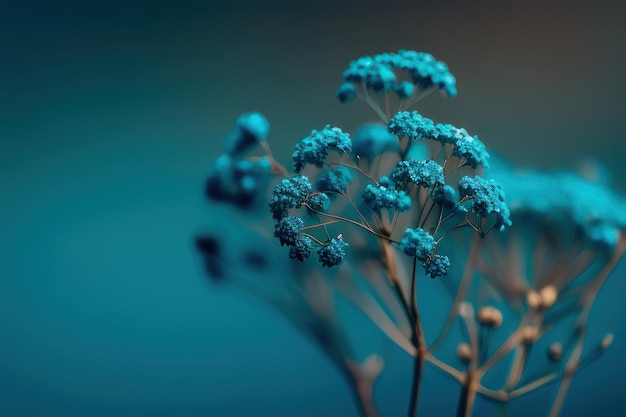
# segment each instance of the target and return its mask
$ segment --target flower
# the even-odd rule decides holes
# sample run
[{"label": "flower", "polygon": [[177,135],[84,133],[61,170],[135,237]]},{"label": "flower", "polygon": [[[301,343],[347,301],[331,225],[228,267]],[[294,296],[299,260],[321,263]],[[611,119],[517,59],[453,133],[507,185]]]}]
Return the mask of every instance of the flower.
[{"label": "flower", "polygon": [[388,130],[399,137],[403,137],[405,136],[415,140],[433,137],[434,131],[434,125],[431,119],[422,116],[416,111],[410,112],[406,111],[402,111],[393,116],[388,122]]},{"label": "flower", "polygon": [[339,128],[326,125],[321,131],[313,130],[310,135],[304,138],[297,143],[292,158],[295,164],[295,171],[300,173],[306,164],[312,164],[321,169],[328,154],[328,150],[335,150],[339,152],[350,152],[352,148],[350,137]]},{"label": "flower", "polygon": [[304,226],[304,222],[302,218],[295,216],[288,216],[283,218],[275,225],[275,229],[274,236],[279,238],[281,245],[293,246],[295,244],[300,232]]},{"label": "flower", "polygon": [[272,166],[267,158],[261,158],[253,162],[246,159],[237,160],[228,154],[222,154],[216,161],[213,168],[209,173],[206,181],[205,190],[207,197],[219,201],[229,202],[241,208],[247,209],[253,207],[257,201],[269,176]]},{"label": "flower", "polygon": [[269,204],[274,219],[279,220],[283,218],[286,214],[288,209],[295,208],[300,208],[307,196],[312,191],[312,186],[307,176],[298,176],[295,177],[284,179],[274,187],[273,194]]},{"label": "flower", "polygon": [[439,277],[447,274],[450,267],[450,261],[448,256],[434,255],[429,261],[422,264],[424,268],[426,274],[433,278]]},{"label": "flower", "polygon": [[478,136],[473,136],[467,135],[457,140],[454,147],[453,154],[454,155],[465,159],[467,164],[476,169],[478,165],[480,165],[487,169],[489,168],[488,159],[489,159],[489,155],[484,145],[478,138]]},{"label": "flower", "polygon": [[316,193],[310,194],[306,200],[307,205],[309,206],[312,211],[318,212],[325,213],[330,206],[330,199],[328,195],[322,192],[318,192]]},{"label": "flower", "polygon": [[383,208],[391,211],[405,212],[411,208],[411,198],[403,191],[399,191],[391,187],[383,185],[379,183],[379,185],[368,184],[363,191],[362,198],[365,204],[373,211],[380,214]]},{"label": "flower", "polygon": [[472,177],[464,176],[459,180],[459,190],[461,198],[467,198],[471,205],[471,209],[476,215],[485,219],[494,216],[495,220],[494,227],[502,229],[506,226],[511,226],[509,207],[504,201],[504,194],[499,184],[492,180],[486,180],[479,176]]},{"label": "flower", "polygon": [[323,174],[319,178],[316,184],[317,190],[322,191],[338,192],[345,193],[348,185],[354,180],[354,173],[348,168],[344,166],[337,166],[339,167],[329,169]]},{"label": "flower", "polygon": [[322,265],[330,268],[341,264],[345,255],[345,249],[348,245],[343,239],[339,238],[337,239],[333,239],[327,244],[318,250],[318,258]]},{"label": "flower", "polygon": [[240,155],[258,143],[263,141],[268,137],[270,125],[265,116],[258,112],[249,112],[241,114],[236,120],[235,125],[226,141],[226,151],[229,155],[234,156]]},{"label": "flower", "polygon": [[372,160],[379,155],[385,152],[395,152],[399,151],[399,145],[397,137],[389,132],[386,127],[379,124],[365,124],[357,130],[352,139],[352,152],[359,157]]},{"label": "flower", "polygon": [[436,242],[431,234],[420,228],[413,229],[411,228],[407,228],[399,244],[401,250],[409,256],[415,256],[419,261],[426,262],[433,256],[436,248]]},{"label": "flower", "polygon": [[443,62],[436,60],[431,54],[401,49],[397,52],[400,57],[398,67],[407,71],[410,75],[414,84],[419,86],[422,90],[432,87],[439,89],[443,94],[449,97],[455,97],[457,94],[455,77],[450,73],[447,65]]},{"label": "flower", "polygon": [[363,56],[351,62],[343,74],[344,80],[356,83],[364,83],[368,89],[376,91],[384,90],[385,91],[394,90],[396,83],[396,77],[391,67],[383,63],[376,62],[374,59],[368,56]]},{"label": "flower", "polygon": [[411,183],[417,184],[425,188],[431,188],[445,183],[443,169],[436,161],[432,160],[425,161],[409,159],[409,160],[400,161],[392,171],[390,175],[391,179],[397,188],[402,188]]},{"label": "flower", "polygon": [[433,138],[435,139],[443,144],[456,144],[460,140],[470,135],[465,128],[458,128],[448,123],[439,123],[434,127]]},{"label": "flower", "polygon": [[[344,79],[352,83],[362,83],[369,89],[376,91],[393,91],[401,98],[407,98],[411,96],[416,86],[423,91],[434,87],[447,97],[455,97],[457,94],[455,77],[451,74],[446,64],[435,59],[431,54],[401,49],[396,53],[384,53],[371,56],[363,56],[351,62],[343,74]],[[399,83],[395,73],[404,73],[408,75],[411,81],[403,81]]]},{"label": "flower", "polygon": [[309,237],[300,235],[297,238],[294,243],[290,248],[289,255],[291,259],[297,259],[302,262],[303,261],[310,256],[312,245],[312,241]]},{"label": "flower", "polygon": [[357,93],[355,88],[353,84],[349,82],[344,82],[339,88],[335,94],[337,99],[342,103],[346,103],[354,99]]},{"label": "flower", "polygon": [[438,204],[448,209],[452,209],[457,205],[458,201],[458,192],[448,184],[438,187],[433,190],[432,199]]}]

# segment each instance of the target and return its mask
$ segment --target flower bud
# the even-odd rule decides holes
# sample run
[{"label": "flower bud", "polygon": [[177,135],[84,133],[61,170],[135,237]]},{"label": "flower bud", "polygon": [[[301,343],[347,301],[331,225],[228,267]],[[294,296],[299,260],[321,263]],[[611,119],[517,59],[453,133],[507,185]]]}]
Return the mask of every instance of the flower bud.
[{"label": "flower bud", "polygon": [[541,307],[542,301],[541,297],[539,293],[533,289],[531,289],[527,294],[527,303],[530,308],[530,309],[535,310],[539,309]]},{"label": "flower bud", "polygon": [[465,364],[469,363],[473,357],[471,348],[469,344],[462,342],[464,343],[459,343],[456,350],[457,357]]},{"label": "flower bud", "polygon": [[614,337],[614,336],[612,333],[608,333],[603,339],[601,343],[601,347],[604,351],[605,350],[612,344]]},{"label": "flower bud", "polygon": [[502,313],[497,308],[489,306],[479,308],[477,315],[477,321],[481,324],[487,327],[492,328],[497,328],[501,326],[503,320]]},{"label": "flower bud", "polygon": [[533,326],[525,326],[520,330],[521,334],[521,340],[523,344],[527,344],[527,345],[535,343],[539,337],[539,330],[537,327]]},{"label": "flower bud", "polygon": [[549,347],[547,351],[547,355],[550,361],[555,362],[561,361],[560,360],[562,356],[562,348],[563,350],[561,343],[557,342],[553,342]]},{"label": "flower bud", "polygon": [[553,285],[549,285],[544,287],[540,290],[539,294],[541,298],[542,306],[545,310],[546,309],[550,308],[556,301],[558,297],[558,292],[557,288]]}]

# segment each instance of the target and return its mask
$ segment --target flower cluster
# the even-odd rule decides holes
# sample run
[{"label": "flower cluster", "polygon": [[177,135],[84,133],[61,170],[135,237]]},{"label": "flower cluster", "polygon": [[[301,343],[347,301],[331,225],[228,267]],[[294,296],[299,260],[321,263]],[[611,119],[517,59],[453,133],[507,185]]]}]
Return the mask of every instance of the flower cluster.
[{"label": "flower cluster", "polygon": [[393,188],[393,183],[386,177],[381,177],[378,182],[378,184],[368,184],[365,189],[362,195],[363,202],[374,212],[380,215],[382,210],[385,209],[391,212],[396,211],[400,213],[408,211],[411,207],[412,201],[410,197],[404,191],[400,191]]},{"label": "flower cluster", "polygon": [[316,184],[318,191],[345,193],[349,184],[354,180],[354,172],[345,166],[339,166],[335,168],[328,168],[318,179]]},{"label": "flower cluster", "polygon": [[319,191],[314,191],[310,181],[308,177],[302,175],[284,179],[274,187],[272,198],[268,204],[273,217],[276,221],[275,225],[274,236],[279,239],[281,246],[290,246],[289,258],[303,261],[310,256],[314,244],[320,246],[318,257],[323,266],[332,267],[340,264],[345,254],[344,247],[348,245],[341,239],[332,239],[328,242],[324,243],[304,233],[305,223],[302,217],[288,214],[291,209],[299,209],[305,205],[311,216],[324,213],[330,205],[330,199],[327,194]]},{"label": "flower cluster", "polygon": [[407,255],[416,257],[418,261],[426,262],[434,255],[436,247],[436,242],[431,234],[420,228],[413,229],[407,228],[404,233],[399,245],[402,251]]},{"label": "flower cluster", "polygon": [[233,129],[226,140],[226,151],[218,157],[212,169],[209,173],[206,182],[205,190],[207,197],[220,201],[229,202],[241,208],[249,208],[256,205],[260,192],[266,185],[273,167],[272,160],[268,156],[251,159],[245,157],[248,152],[266,140],[269,132],[269,123],[263,115],[257,112],[243,113],[237,118]]},{"label": "flower cluster", "polygon": [[318,168],[323,168],[329,150],[334,150],[340,152],[351,152],[352,148],[352,144],[349,135],[345,133],[338,127],[331,127],[327,124],[321,131],[313,130],[310,135],[304,138],[297,143],[292,158],[295,164],[295,172],[301,172],[307,164],[311,164]]},{"label": "flower cluster", "polygon": [[445,184],[444,175],[444,171],[441,165],[432,160],[419,160],[409,159],[398,162],[397,166],[391,172],[390,177],[395,186],[405,188],[410,184],[416,184],[425,188],[433,188],[439,185]]},{"label": "flower cluster", "polygon": [[438,142],[443,146],[448,145],[453,145],[452,155],[458,157],[462,164],[468,165],[475,169],[481,166],[487,170],[489,167],[488,160],[490,156],[486,149],[484,144],[479,139],[477,135],[472,136],[463,128],[459,128],[447,123],[439,123],[435,125],[433,121],[423,116],[416,111],[410,112],[406,111],[402,111],[391,118],[388,122],[389,131],[401,137],[407,137],[412,140],[429,139]]},{"label": "flower cluster", "polygon": [[270,210],[274,219],[279,220],[286,216],[289,209],[296,208],[300,208],[312,189],[312,186],[307,176],[298,176],[284,179],[274,187],[273,195],[269,203]]},{"label": "flower cluster", "polygon": [[[314,130],[296,143],[292,158],[296,175],[289,177],[283,167],[273,160],[266,141],[270,125],[264,116],[256,112],[241,114],[226,141],[226,150],[216,161],[207,181],[207,194],[212,198],[245,207],[258,200],[272,173],[285,176],[275,184],[268,206],[274,222],[274,235],[282,246],[289,246],[289,257],[301,261],[307,259],[316,247],[319,261],[326,267],[338,266],[346,255],[347,244],[343,236],[351,235],[340,226],[354,227],[399,248],[403,252],[419,261],[427,275],[434,277],[445,275],[450,265],[449,257],[436,253],[437,244],[445,235],[444,223],[451,222],[455,228],[464,222],[483,236],[493,225],[499,228],[510,224],[508,212],[500,187],[475,175],[474,171],[479,167],[487,168],[489,155],[477,136],[471,136],[465,129],[446,124],[436,124],[416,111],[400,111],[385,120],[385,125],[369,124],[359,129],[353,138],[340,128],[327,125],[320,130]],[[352,62],[343,75],[345,81],[337,95],[343,101],[349,101],[360,87],[377,92],[393,92],[401,99],[407,99],[419,91],[438,89],[448,96],[456,96],[455,79],[442,62],[437,61],[429,54],[401,50],[397,52],[362,57]],[[445,150],[429,156],[419,150],[422,139],[429,139]],[[267,155],[256,157],[247,156],[254,148],[262,148]],[[400,225],[414,224],[401,236],[394,230]],[[342,238],[331,238],[331,229],[338,229],[336,234]],[[394,160],[391,171],[378,170],[389,165]],[[460,171],[468,175],[458,181]]]},{"label": "flower cluster", "polygon": [[[335,95],[343,103],[360,97],[379,114],[384,124],[364,124],[353,136],[330,124],[297,141],[293,155],[293,174],[274,160],[268,143],[269,123],[262,114],[253,112],[240,115],[208,177],[205,191],[211,199],[249,210],[265,199],[261,216],[239,213],[238,233],[222,233],[226,224],[219,218],[218,233],[196,239],[211,278],[222,280],[235,275],[264,283],[250,286],[274,306],[284,310],[299,328],[316,341],[352,384],[364,416],[378,416],[372,393],[374,380],[383,366],[374,356],[360,364],[355,357],[335,302],[335,293],[364,312],[367,318],[401,348],[415,357],[415,364],[430,363],[463,385],[456,414],[469,416],[476,393],[501,404],[554,381],[559,381],[549,414],[558,415],[574,372],[595,357],[583,349],[589,310],[600,287],[626,249],[626,203],[603,186],[575,175],[519,172],[490,157],[482,141],[462,127],[436,122],[411,109],[416,101],[437,90],[450,97],[456,96],[456,82],[445,64],[424,53],[403,50],[355,59],[343,74],[344,82]],[[440,333],[431,339],[418,306],[417,279],[426,276],[440,280],[451,297],[450,310]],[[552,344],[547,352],[551,363],[545,371],[526,374],[531,346],[571,317],[575,325],[566,344]],[[457,363],[449,363],[435,351],[456,339]],[[491,377],[494,366],[509,371],[502,384],[492,387]],[[416,400],[423,366],[413,366],[412,398]],[[308,259],[315,253],[321,266],[311,270]],[[285,251],[294,262],[285,262],[273,252]],[[416,415],[416,401],[411,401],[408,415]],[[605,350],[611,340],[609,336],[599,346]],[[506,331],[490,332],[500,326],[511,326]],[[274,283],[281,285],[277,292],[268,287]],[[458,337],[448,337],[458,329]]]},{"label": "flower cluster", "polygon": [[[393,92],[399,97],[405,99],[411,97],[416,89],[420,90],[437,89],[445,95],[452,97],[457,96],[456,80],[444,62],[438,61],[430,54],[400,49],[397,53],[384,53],[371,56],[364,56],[352,61],[343,74],[345,81],[337,91],[336,96],[342,102],[348,102],[357,96],[358,87],[362,85],[368,90],[375,91]],[[400,79],[404,74],[408,79],[404,80]]]},{"label": "flower cluster", "polygon": [[390,132],[400,137],[407,137],[414,140],[418,140],[424,138],[433,138],[435,134],[435,126],[432,120],[423,116],[416,111],[411,112],[407,111],[402,111],[393,116],[388,122],[388,128]]},{"label": "flower cluster", "polygon": [[366,124],[359,128],[355,133],[352,139],[352,150],[354,154],[360,158],[366,159],[370,162],[378,156],[387,152],[399,152],[399,145],[396,136],[385,127],[379,124]]},{"label": "flower cluster", "polygon": [[[386,126],[369,124],[359,129],[353,138],[339,128],[328,125],[297,142],[292,157],[297,177],[282,180],[275,188],[269,206],[275,220],[275,235],[282,245],[290,246],[290,258],[302,260],[309,256],[313,245],[321,246],[318,252],[320,262],[327,267],[337,266],[346,254],[344,239],[331,239],[328,228],[339,224],[357,226],[374,236],[398,247],[406,254],[416,258],[430,277],[444,276],[450,267],[450,258],[436,252],[436,243],[445,236],[444,223],[451,222],[453,227],[465,224],[471,226],[482,236],[493,227],[487,220],[500,228],[509,224],[508,211],[499,187],[494,184],[480,186],[484,182],[473,172],[479,167],[488,168],[488,154],[483,143],[464,129],[447,124],[436,124],[416,111],[399,111],[386,121]],[[445,64],[435,61],[431,55],[402,50],[397,53],[388,53],[356,59],[343,74],[345,81],[337,94],[343,102],[355,97],[359,85],[376,92],[395,92],[401,99],[411,96],[416,88],[423,90],[435,87],[453,97],[456,93],[454,77],[450,75]],[[429,139],[445,150],[429,157],[418,151],[420,139]],[[288,216],[290,210],[297,210],[304,206],[312,222],[305,227],[301,217]],[[400,240],[395,230],[397,223],[414,222],[415,227],[407,230]],[[391,171],[374,171],[388,163],[380,163],[381,159],[396,161]],[[409,76],[409,80],[398,79],[403,70]],[[476,216],[476,221],[467,216],[471,210]],[[460,172],[468,175],[458,182]],[[301,175],[308,165],[307,176]],[[325,231],[322,235],[316,234],[316,230]],[[330,151],[336,152],[329,161]]]},{"label": "flower cluster", "polygon": [[337,266],[341,264],[344,257],[346,256],[345,249],[348,245],[343,239],[339,238],[337,239],[333,239],[327,244],[322,247],[318,250],[319,261],[326,267],[332,267]]},{"label": "flower cluster", "polygon": [[226,141],[226,152],[232,156],[239,156],[243,154],[259,143],[265,141],[268,136],[270,127],[268,121],[261,113],[255,112],[249,112],[241,115],[236,119],[235,126]]},{"label": "flower cluster", "polygon": [[559,233],[564,234],[563,227],[567,225],[574,225],[577,229],[577,233],[590,243],[611,252],[617,242],[620,231],[626,229],[626,212],[623,208],[626,204],[623,198],[616,195],[603,183],[590,181],[574,173],[563,172],[550,174],[534,171],[519,171],[499,161],[495,169],[499,180],[507,190],[507,198],[510,210],[518,215],[537,216],[553,219],[552,224],[559,229]]},{"label": "flower cluster", "polygon": [[510,226],[511,222],[509,218],[510,212],[508,207],[504,200],[504,194],[500,185],[493,180],[487,180],[478,176],[472,178],[465,175],[459,182],[459,191],[462,199],[466,200],[470,210],[475,214],[478,221],[472,226],[476,227],[482,236],[485,232],[485,224],[491,220],[494,228],[502,229],[506,226]]}]

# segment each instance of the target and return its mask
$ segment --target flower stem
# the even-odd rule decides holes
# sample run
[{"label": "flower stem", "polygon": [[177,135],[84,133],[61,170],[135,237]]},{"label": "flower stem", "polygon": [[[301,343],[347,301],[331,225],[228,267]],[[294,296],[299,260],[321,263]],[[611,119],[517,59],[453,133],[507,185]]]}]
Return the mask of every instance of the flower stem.
[{"label": "flower stem", "polygon": [[408,412],[406,417],[415,417],[418,409],[419,395],[420,388],[424,365],[426,357],[426,344],[424,340],[423,330],[421,324],[417,302],[417,279],[416,272],[417,262],[414,257],[413,261],[411,278],[410,311],[410,318],[412,325],[412,342],[416,349],[416,354],[414,360],[413,372]]},{"label": "flower stem", "polygon": [[477,390],[477,382],[472,372],[468,372],[466,375],[466,380],[462,387],[461,392],[458,403],[456,417],[471,417],[472,411]]}]

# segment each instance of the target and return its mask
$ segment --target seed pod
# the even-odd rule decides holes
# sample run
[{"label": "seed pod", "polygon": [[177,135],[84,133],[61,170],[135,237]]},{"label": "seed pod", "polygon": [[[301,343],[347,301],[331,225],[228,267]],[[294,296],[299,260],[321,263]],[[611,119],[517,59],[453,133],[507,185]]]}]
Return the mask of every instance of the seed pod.
[{"label": "seed pod", "polygon": [[527,344],[527,345],[535,343],[539,337],[539,331],[537,327],[531,326],[524,326],[521,330],[521,339],[522,343]]},{"label": "seed pod", "polygon": [[562,348],[563,350],[561,343],[557,342],[553,342],[549,347],[547,351],[547,355],[550,361],[555,362],[561,361],[560,360],[562,356]]},{"label": "seed pod", "polygon": [[549,285],[542,288],[539,293],[541,298],[542,308],[546,309],[551,307],[556,301],[558,297],[558,292],[557,288],[553,285]]},{"label": "seed pod", "polygon": [[473,357],[471,348],[469,344],[462,342],[464,343],[459,343],[456,350],[457,357],[465,364],[469,363]]},{"label": "seed pod", "polygon": [[529,307],[533,310],[536,310],[540,308],[542,304],[542,299],[539,293],[533,289],[531,289],[527,294],[527,303]]},{"label": "seed pod", "polygon": [[614,337],[615,336],[611,333],[608,333],[603,339],[601,343],[601,348],[605,350],[612,344]]},{"label": "seed pod", "polygon": [[481,324],[487,327],[492,328],[497,328],[501,326],[503,320],[502,313],[497,308],[490,306],[486,306],[479,309],[477,315],[477,321]]}]

